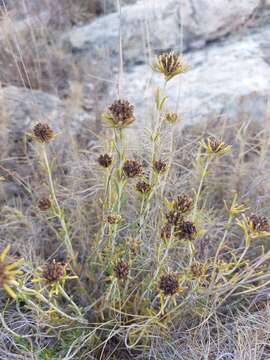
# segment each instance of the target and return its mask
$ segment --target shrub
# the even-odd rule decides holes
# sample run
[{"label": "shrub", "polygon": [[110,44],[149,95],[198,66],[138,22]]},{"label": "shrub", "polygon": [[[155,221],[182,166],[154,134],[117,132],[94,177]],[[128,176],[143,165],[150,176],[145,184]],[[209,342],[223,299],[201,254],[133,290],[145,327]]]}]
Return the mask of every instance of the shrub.
[{"label": "shrub", "polygon": [[[102,154],[93,153],[93,179],[85,179],[92,184],[92,202],[84,201],[84,194],[91,190],[85,186],[77,189],[73,187],[66,202],[62,200],[62,195],[67,192],[55,177],[54,163],[49,150],[59,139],[49,125],[44,123],[37,124],[30,135],[36,140],[36,148],[43,171],[46,175],[42,182],[46,196],[39,201],[35,216],[7,208],[2,215],[3,224],[13,219],[20,219],[22,230],[44,226],[50,231],[48,239],[57,243],[49,261],[39,267],[27,260],[22,264],[14,259],[6,260],[6,249],[0,257],[0,286],[8,285],[8,294],[15,298],[16,305],[2,296],[3,311],[1,318],[4,329],[10,334],[9,351],[26,354],[30,351],[41,354],[45,358],[102,358],[113,355],[117,358],[141,358],[147,354],[155,353],[157,348],[171,348],[175,333],[179,336],[186,330],[192,332],[211,324],[213,319],[222,322],[228,316],[246,308],[264,289],[268,289],[270,250],[266,248],[270,225],[269,220],[239,200],[240,195],[234,190],[225,194],[223,207],[218,186],[227,176],[226,171],[220,172],[223,165],[229,166],[236,161],[233,147],[219,137],[209,136],[204,140],[196,141],[196,156],[184,158],[182,166],[190,177],[178,186],[179,174],[174,170],[178,161],[174,127],[176,121],[168,121],[168,115],[173,113],[167,106],[166,85],[171,78],[182,73],[183,60],[179,55],[173,53],[174,67],[165,62],[173,55],[167,54],[161,66],[154,66],[164,77],[164,88],[157,90],[155,98],[155,115],[152,128],[147,130],[148,142],[144,150],[132,155],[124,135],[136,120],[133,107],[127,100],[118,99],[105,111],[103,120],[108,129]],[[5,320],[6,309],[12,308],[17,317],[30,318],[25,324],[27,335],[34,328],[38,329],[37,341],[32,343],[31,338],[22,334]],[[167,152],[162,152],[162,144],[166,137]],[[159,57],[156,64],[160,64],[163,58]],[[185,135],[180,141],[187,141]],[[195,152],[187,152],[187,157]]]}]

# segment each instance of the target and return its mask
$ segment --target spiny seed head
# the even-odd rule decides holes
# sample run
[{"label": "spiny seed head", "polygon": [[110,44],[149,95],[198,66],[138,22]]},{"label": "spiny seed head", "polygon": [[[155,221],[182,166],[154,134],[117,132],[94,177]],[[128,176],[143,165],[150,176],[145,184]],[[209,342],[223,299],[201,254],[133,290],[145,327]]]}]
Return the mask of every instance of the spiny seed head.
[{"label": "spiny seed head", "polygon": [[190,268],[191,273],[195,278],[199,278],[205,274],[205,269],[204,264],[197,262],[196,262],[192,264]]},{"label": "spiny seed head", "polygon": [[214,137],[210,137],[207,139],[207,143],[203,141],[202,144],[203,148],[210,154],[214,154],[223,155],[231,151],[231,145],[228,145],[220,139],[218,139]]},{"label": "spiny seed head", "polygon": [[43,273],[43,277],[48,283],[52,283],[60,281],[63,277],[64,277],[65,273],[66,264],[62,262],[58,262],[54,259],[52,262],[47,264],[44,269]]},{"label": "spiny seed head", "polygon": [[154,170],[159,174],[161,174],[165,173],[168,168],[168,164],[165,162],[161,160],[156,160],[155,162],[154,160],[153,166]]},{"label": "spiny seed head", "polygon": [[182,238],[192,240],[197,233],[197,230],[193,222],[191,221],[184,221],[178,226],[177,230],[179,237]]},{"label": "spiny seed head", "polygon": [[34,126],[33,131],[34,136],[39,142],[44,143],[50,143],[56,135],[54,133],[50,126],[46,123],[39,123]]},{"label": "spiny seed head", "polygon": [[172,52],[162,54],[157,57],[156,58],[153,67],[154,70],[163,74],[166,80],[167,81],[168,81],[178,74],[182,74],[188,71],[189,68],[181,55],[177,54],[172,51]]},{"label": "spiny seed head", "polygon": [[142,175],[143,169],[142,165],[137,161],[135,160],[126,160],[124,163],[123,168],[123,172],[126,177],[130,178],[134,178],[138,176]]},{"label": "spiny seed head", "polygon": [[177,113],[173,112],[167,112],[165,115],[165,120],[170,123],[173,124],[179,121],[180,119],[179,115]]},{"label": "spiny seed head", "polygon": [[142,194],[148,194],[151,190],[151,185],[148,183],[144,181],[139,181],[136,185],[137,192],[138,191]]},{"label": "spiny seed head", "polygon": [[107,112],[104,116],[104,118],[110,122],[113,128],[114,127],[121,128],[125,127],[129,125],[133,122],[135,121],[134,110],[134,106],[130,104],[127,100],[115,100],[109,107]]},{"label": "spiny seed head", "polygon": [[161,236],[162,240],[164,240],[165,241],[170,239],[172,235],[172,232],[173,226],[169,223],[165,224],[161,229]]},{"label": "spiny seed head", "polygon": [[163,274],[160,279],[159,285],[159,289],[165,294],[163,295],[170,296],[174,295],[178,292],[179,288],[179,282],[176,274],[174,273],[166,273],[168,274]]},{"label": "spiny seed head", "polygon": [[182,213],[185,213],[191,210],[193,206],[193,199],[187,195],[185,194],[183,195],[177,196],[173,203],[173,208],[176,210],[174,211],[178,211]]},{"label": "spiny seed head", "polygon": [[128,277],[129,269],[129,265],[126,261],[122,260],[121,260],[115,265],[114,270],[115,276],[120,280],[124,280]]},{"label": "spiny seed head", "polygon": [[105,168],[107,168],[111,166],[112,162],[112,156],[111,156],[106,153],[105,154],[101,154],[98,158],[97,160],[99,164],[100,165]]},{"label": "spiny seed head", "polygon": [[183,216],[181,212],[177,210],[171,210],[166,214],[166,218],[169,224],[176,226],[182,223],[183,221]]},{"label": "spiny seed head", "polygon": [[116,213],[113,213],[107,216],[107,221],[110,225],[114,225],[119,223],[121,220],[121,215]]},{"label": "spiny seed head", "polygon": [[38,202],[38,207],[40,211],[47,211],[51,208],[52,204],[50,199],[45,197],[41,198]]},{"label": "spiny seed head", "polygon": [[254,214],[252,214],[249,218],[249,220],[252,230],[258,232],[270,232],[270,223],[268,219],[264,216],[258,216]]}]

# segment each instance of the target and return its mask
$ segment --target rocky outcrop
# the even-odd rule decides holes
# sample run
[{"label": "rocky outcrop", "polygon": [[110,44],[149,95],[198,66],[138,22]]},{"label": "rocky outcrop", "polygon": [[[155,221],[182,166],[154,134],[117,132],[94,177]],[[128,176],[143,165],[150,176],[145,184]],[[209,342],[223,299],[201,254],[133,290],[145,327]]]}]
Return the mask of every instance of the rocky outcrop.
[{"label": "rocky outcrop", "polygon": [[[101,12],[106,14],[107,13],[114,12],[118,11],[118,0],[96,0],[96,5],[101,11]],[[122,6],[134,4],[138,1],[136,0],[120,0],[119,2],[121,5]]]},{"label": "rocky outcrop", "polygon": [[31,130],[35,123],[42,121],[50,124],[54,131],[58,133],[58,138],[50,148],[54,153],[55,158],[65,156],[65,149],[68,143],[70,147],[70,139],[75,136],[79,136],[83,127],[89,126],[90,116],[82,111],[71,106],[52,95],[47,94],[41,91],[36,91],[11,86],[0,89],[1,140],[1,175],[7,179],[3,184],[5,187],[7,195],[18,193],[24,189],[21,182],[16,181],[16,177],[10,177],[9,174],[14,172],[20,174],[20,178],[27,182],[33,175],[33,164],[30,162],[34,154],[31,138],[27,135]]},{"label": "rocky outcrop", "polygon": [[[267,104],[270,93],[270,48],[265,39],[270,39],[270,26],[267,30],[264,28],[248,36],[237,36],[233,39],[228,39],[220,43],[209,46],[203,50],[193,52],[187,56],[191,69],[188,73],[175,78],[169,82],[166,91],[170,100],[168,104],[169,109],[176,110],[181,114],[185,125],[200,121],[210,117],[224,117],[233,119],[243,116],[243,120],[264,120],[266,116]],[[143,126],[149,117],[146,112],[153,102],[155,88],[158,86],[162,87],[162,76],[154,73],[148,65],[135,66],[132,70],[124,75],[124,92],[126,97],[136,104],[139,126]],[[112,99],[117,95],[112,91],[111,97]]]},{"label": "rocky outcrop", "polygon": [[[236,2],[228,0],[187,0],[183,1],[173,0],[150,0],[148,1],[138,1],[135,5],[123,6],[121,22],[124,65],[124,96],[137,105],[138,125],[143,126],[148,119],[146,111],[153,98],[154,89],[160,82],[160,75],[154,75],[149,65],[152,61],[153,55],[167,49],[183,50],[191,66],[191,72],[170,82],[167,92],[171,100],[169,107],[180,111],[187,125],[205,118],[222,115],[233,118],[246,114],[253,119],[261,119],[265,117],[266,107],[270,84],[269,49],[270,31],[270,0],[240,0]],[[113,85],[117,82],[119,43],[119,13],[113,13],[99,18],[87,25],[76,29],[65,35],[63,42],[66,49],[79,59],[90,57],[101,60],[103,68],[111,70],[111,77],[105,76]],[[116,97],[116,86],[112,85],[109,89],[108,103]]]},{"label": "rocky outcrop", "polygon": [[[123,54],[125,62],[130,63],[148,62],[152,53],[173,48],[184,51],[201,48],[207,43],[236,32],[243,31],[262,23],[270,14],[270,10],[268,2],[261,0],[240,0],[236,2],[229,0],[215,0],[210,3],[206,0],[187,0],[183,1],[173,0],[150,0],[146,1],[138,1],[135,5],[122,7],[121,21]],[[99,18],[91,23],[73,30],[64,37],[65,46],[73,52],[82,55],[91,52],[91,56],[102,58],[106,53],[112,57],[118,53],[119,45],[119,13],[114,13]]]},{"label": "rocky outcrop", "polygon": [[[122,0],[121,22],[117,10],[117,1],[109,0],[99,0],[94,3],[104,8],[102,14],[83,26],[76,26],[62,36],[57,44],[65,59],[70,59],[79,76],[72,76],[72,71],[66,71],[64,77],[63,92],[66,97],[72,97],[68,88],[77,82],[81,85],[84,98],[81,103],[85,110],[91,112],[95,106],[98,112],[115,98],[118,79],[119,49],[119,24],[121,29],[124,64],[124,95],[137,105],[138,123],[141,127],[147,120],[146,109],[152,100],[152,95],[161,78],[158,74],[153,75],[150,67],[154,54],[170,49],[184,52],[191,66],[191,71],[183,76],[171,81],[167,89],[171,102],[167,106],[180,111],[187,124],[198,121],[206,117],[224,115],[233,118],[247,112],[252,119],[264,118],[270,82],[270,0],[240,0],[236,2],[229,0],[136,0]],[[60,108],[67,106],[60,101]],[[103,15],[109,11],[113,13]]]}]

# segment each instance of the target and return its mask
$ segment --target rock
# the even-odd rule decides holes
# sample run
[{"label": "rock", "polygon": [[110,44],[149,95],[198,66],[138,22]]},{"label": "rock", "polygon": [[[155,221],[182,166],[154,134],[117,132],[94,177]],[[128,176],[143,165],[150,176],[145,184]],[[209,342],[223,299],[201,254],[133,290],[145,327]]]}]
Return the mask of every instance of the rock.
[{"label": "rock", "polygon": [[[147,1],[139,1],[133,5],[123,6],[121,22],[123,52],[125,64],[136,64],[149,61],[153,52],[174,48],[186,51],[196,48],[203,48],[207,42],[210,42],[256,25],[264,18],[269,17],[270,13],[269,3],[262,0],[240,0],[236,2],[229,0],[215,0],[210,2],[206,0],[186,0],[182,2],[178,0],[149,0]],[[114,13],[96,19],[91,23],[75,29],[64,36],[63,41],[65,47],[75,54],[100,58],[108,57],[111,64],[117,65],[117,55],[119,51],[119,13]],[[181,31],[183,31],[183,43],[181,44]]]},{"label": "rock", "polygon": [[66,155],[67,145],[70,149],[70,139],[75,136],[79,136],[82,128],[89,122],[90,115],[82,111],[71,106],[52,95],[47,94],[41,91],[35,91],[11,86],[0,89],[1,138],[1,154],[2,160],[1,164],[7,171],[1,167],[1,176],[7,177],[7,181],[4,182],[6,196],[17,194],[25,190],[21,182],[14,181],[15,177],[7,176],[11,173],[15,172],[24,183],[28,183],[33,176],[34,165],[31,162],[36,151],[33,151],[35,147],[30,137],[25,134],[30,132],[35,123],[40,122],[46,122],[50,124],[54,131],[60,134],[49,149],[55,154],[53,156],[60,162]]},{"label": "rock", "polygon": [[[268,44],[270,39],[270,27],[268,26],[246,36],[237,36],[218,43],[213,43],[203,50],[195,51],[186,56],[192,69],[187,73],[174,78],[167,85],[166,92],[169,98],[168,108],[173,111],[178,110],[182,116],[184,125],[188,124],[197,123],[207,118],[219,118],[223,116],[233,119],[243,116],[243,121],[248,119],[257,120],[265,120],[270,86],[270,53]],[[154,93],[158,84],[162,88],[162,75],[154,73],[148,65],[135,66],[135,67],[124,76],[124,97],[136,105],[137,119],[137,127],[149,126],[150,116],[147,109],[153,110]],[[112,90],[110,100],[115,99],[116,93]]]},{"label": "rock", "polygon": [[[118,0],[96,0],[97,5],[101,12],[106,14],[109,13],[114,12],[118,10]],[[134,4],[139,0],[120,0],[121,6],[122,6]]]}]

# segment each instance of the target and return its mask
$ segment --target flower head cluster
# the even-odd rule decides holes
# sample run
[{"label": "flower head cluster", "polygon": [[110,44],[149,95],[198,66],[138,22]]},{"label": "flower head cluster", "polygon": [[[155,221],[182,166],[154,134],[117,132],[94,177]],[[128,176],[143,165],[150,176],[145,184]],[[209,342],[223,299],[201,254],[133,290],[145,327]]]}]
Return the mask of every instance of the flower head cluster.
[{"label": "flower head cluster", "polygon": [[195,261],[191,264],[190,268],[190,272],[193,278],[199,279],[205,277],[206,274],[208,269],[208,265],[207,263],[203,263],[196,261]]},{"label": "flower head cluster", "polygon": [[173,208],[177,211],[182,213],[186,213],[192,210],[193,204],[193,199],[189,196],[185,194],[183,195],[177,196],[177,197],[173,202]]},{"label": "flower head cluster", "polygon": [[171,223],[169,223],[169,222],[165,224],[161,229],[161,236],[162,240],[164,240],[165,241],[170,239],[172,235],[173,231],[173,227]]},{"label": "flower head cluster", "polygon": [[164,76],[166,81],[168,81],[171,79],[175,76],[187,72],[189,68],[185,62],[182,56],[172,51],[172,52],[162,54],[157,57],[156,57],[155,61],[153,65],[153,69],[158,72],[162,73]]},{"label": "flower head cluster", "polygon": [[139,181],[136,185],[136,187],[137,191],[144,195],[146,195],[150,193],[151,189],[151,185],[148,183],[144,181]]},{"label": "flower head cluster", "polygon": [[130,104],[127,100],[116,100],[110,105],[106,114],[104,114],[104,119],[108,121],[112,128],[123,128],[129,125],[135,121],[134,110],[134,106]]},{"label": "flower head cluster", "polygon": [[34,126],[33,131],[33,135],[35,139],[41,143],[49,143],[53,140],[55,136],[54,132],[51,128],[47,123],[38,123]]},{"label": "flower head cluster", "polygon": [[174,209],[170,211],[166,214],[166,219],[168,223],[168,224],[172,225],[177,226],[181,223],[183,222],[184,218],[182,213]]},{"label": "flower head cluster", "polygon": [[177,232],[178,237],[184,239],[191,240],[196,236],[197,232],[197,230],[195,224],[191,221],[184,221],[178,225],[176,230]]},{"label": "flower head cluster", "polygon": [[17,295],[16,294],[12,288],[12,286],[17,285],[18,285],[17,280],[18,275],[22,275],[22,272],[18,269],[21,264],[23,260],[22,259],[18,261],[12,262],[7,262],[6,259],[8,253],[10,249],[10,245],[7,245],[0,255],[0,288],[4,289],[8,295],[15,299],[16,299]]},{"label": "flower head cluster", "polygon": [[161,160],[155,160],[153,164],[153,167],[156,173],[161,174],[165,173],[166,172],[168,168],[168,164],[165,162]]},{"label": "flower head cluster", "polygon": [[183,219],[183,215],[191,210],[193,205],[193,199],[187,195],[186,194],[178,196],[175,200],[174,199],[170,205],[171,209],[167,215],[166,216],[168,222],[176,226],[177,224],[182,223]]},{"label": "flower head cluster", "polygon": [[69,275],[67,272],[67,265],[69,264],[53,259],[52,261],[47,263],[39,272],[38,270],[38,276],[31,281],[34,283],[45,283],[45,287],[42,288],[41,291],[48,288],[50,289],[49,293],[49,297],[52,297],[54,295],[58,295],[64,285],[66,280],[75,279],[78,277],[74,275]]},{"label": "flower head cluster", "polygon": [[176,294],[178,292],[179,288],[179,283],[177,275],[174,273],[168,273],[164,274],[160,277],[159,288],[165,296],[172,296]]},{"label": "flower head cluster", "polygon": [[261,216],[254,214],[248,217],[245,216],[245,214],[242,214],[242,219],[237,219],[236,221],[238,225],[243,230],[247,237],[254,238],[252,239],[263,237],[269,237],[270,235],[270,223],[269,219],[264,216]]},{"label": "flower head cluster", "polygon": [[98,157],[97,161],[101,167],[107,168],[111,166],[112,162],[112,156],[108,155],[110,154],[104,153],[106,154],[102,154]]},{"label": "flower head cluster", "polygon": [[122,260],[121,260],[115,265],[114,270],[115,276],[116,276],[118,280],[124,280],[128,277],[129,271],[129,265],[126,261]]},{"label": "flower head cluster", "polygon": [[120,222],[122,218],[120,214],[115,213],[111,213],[113,214],[108,215],[106,221],[107,219],[107,221],[110,225],[114,225],[119,223]]},{"label": "flower head cluster", "polygon": [[270,233],[270,223],[267,217],[263,216],[259,216],[255,214],[252,214],[249,218],[249,222],[251,227],[253,231],[260,233],[262,232],[266,232]]},{"label": "flower head cluster", "polygon": [[174,124],[180,120],[180,118],[178,114],[174,112],[170,112],[172,111],[165,113],[165,120],[169,123]]},{"label": "flower head cluster", "polygon": [[124,163],[123,167],[123,171],[124,175],[128,178],[134,178],[138,176],[142,175],[143,171],[143,167],[142,166],[138,161],[134,160],[126,160]]},{"label": "flower head cluster", "polygon": [[207,142],[204,141],[201,143],[203,147],[208,153],[209,154],[216,154],[220,156],[221,156],[231,151],[232,146],[230,145],[228,145],[220,139],[218,139],[214,137],[209,137],[207,140]]},{"label": "flower head cluster", "polygon": [[40,211],[44,211],[44,212],[49,210],[52,206],[52,204],[50,198],[44,197],[40,199],[39,199],[38,203],[38,207]]},{"label": "flower head cluster", "polygon": [[46,265],[44,268],[43,273],[42,275],[46,282],[48,283],[52,283],[56,282],[61,281],[64,276],[65,276],[66,268],[66,264],[62,262],[58,262],[54,259],[51,263],[46,264]]},{"label": "flower head cluster", "polygon": [[169,239],[172,235],[176,235],[179,239],[187,239],[191,240],[197,235],[197,230],[195,224],[191,221],[185,220],[185,216],[192,210],[193,204],[193,199],[185,194],[179,196],[171,202],[169,204],[169,210],[166,215],[167,223],[162,227],[161,232],[161,239],[165,240]]}]

